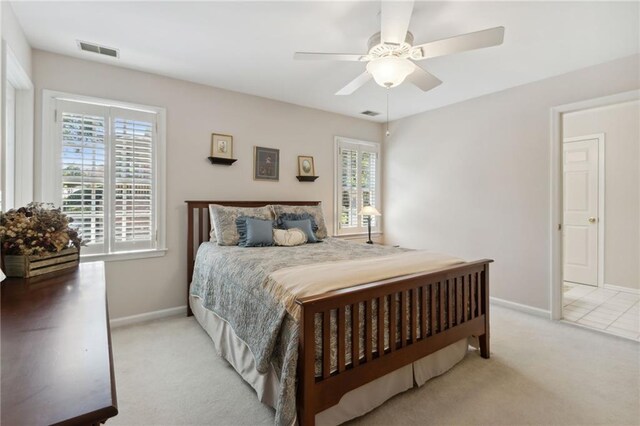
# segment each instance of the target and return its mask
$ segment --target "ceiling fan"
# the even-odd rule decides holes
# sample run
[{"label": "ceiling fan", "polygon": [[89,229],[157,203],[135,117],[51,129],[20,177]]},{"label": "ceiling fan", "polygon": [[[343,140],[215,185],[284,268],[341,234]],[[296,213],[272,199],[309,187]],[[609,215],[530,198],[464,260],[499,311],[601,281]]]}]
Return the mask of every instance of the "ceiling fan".
[{"label": "ceiling fan", "polygon": [[323,60],[367,62],[366,71],[338,91],[335,95],[349,95],[373,78],[382,87],[390,88],[398,86],[406,79],[423,91],[431,90],[443,82],[436,77],[412,62],[502,44],[504,36],[504,27],[496,27],[413,46],[413,34],[407,30],[413,10],[413,1],[402,2],[382,1],[381,14],[381,31],[373,35],[368,42],[368,54],[296,52],[293,58],[299,60]]}]

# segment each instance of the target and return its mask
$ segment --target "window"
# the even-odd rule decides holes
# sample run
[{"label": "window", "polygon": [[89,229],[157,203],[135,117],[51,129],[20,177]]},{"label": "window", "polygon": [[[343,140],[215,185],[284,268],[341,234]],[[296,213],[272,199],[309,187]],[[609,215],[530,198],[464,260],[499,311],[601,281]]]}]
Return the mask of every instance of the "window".
[{"label": "window", "polygon": [[[358,214],[363,206],[370,205],[380,209],[380,145],[376,143],[360,141],[337,137],[336,142],[336,219],[335,229],[337,235],[354,234],[367,232],[367,224],[366,219]],[[380,231],[380,217],[372,217],[372,231]]]},{"label": "window", "polygon": [[161,251],[164,247],[164,184],[161,178],[164,174],[164,139],[163,134],[164,110],[60,94],[51,94],[46,98],[52,122],[43,136],[43,159],[55,157],[55,161],[43,161],[42,191],[43,199],[61,207],[63,212],[74,219],[74,224],[87,244],[80,253],[85,256]]}]

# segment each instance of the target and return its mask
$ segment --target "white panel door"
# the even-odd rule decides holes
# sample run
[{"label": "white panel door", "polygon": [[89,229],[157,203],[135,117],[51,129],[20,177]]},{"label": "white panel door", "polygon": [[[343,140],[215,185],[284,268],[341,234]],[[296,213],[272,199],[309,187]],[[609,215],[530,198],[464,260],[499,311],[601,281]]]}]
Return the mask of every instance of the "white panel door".
[{"label": "white panel door", "polygon": [[598,139],[586,139],[570,142],[565,141],[563,145],[563,255],[564,262],[564,280],[588,285],[597,286],[598,264]]}]

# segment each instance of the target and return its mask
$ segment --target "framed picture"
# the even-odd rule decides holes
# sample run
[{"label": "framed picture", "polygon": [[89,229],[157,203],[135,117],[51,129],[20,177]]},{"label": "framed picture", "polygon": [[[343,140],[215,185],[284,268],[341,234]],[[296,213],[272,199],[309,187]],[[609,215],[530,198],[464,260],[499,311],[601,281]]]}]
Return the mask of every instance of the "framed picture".
[{"label": "framed picture", "polygon": [[211,156],[219,158],[233,158],[233,137],[230,135],[218,134],[212,133],[212,141]]},{"label": "framed picture", "polygon": [[254,149],[254,180],[258,180],[279,181],[279,151],[280,150],[255,146]]},{"label": "framed picture", "polygon": [[314,160],[312,156],[298,156],[298,176],[315,176]]}]

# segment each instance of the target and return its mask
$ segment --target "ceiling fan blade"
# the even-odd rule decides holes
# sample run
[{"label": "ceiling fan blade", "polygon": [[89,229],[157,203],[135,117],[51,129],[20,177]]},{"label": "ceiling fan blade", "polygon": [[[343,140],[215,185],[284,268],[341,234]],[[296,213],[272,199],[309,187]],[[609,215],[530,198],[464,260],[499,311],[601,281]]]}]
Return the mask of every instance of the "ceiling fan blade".
[{"label": "ceiling fan blade", "polygon": [[366,83],[372,78],[372,75],[365,71],[365,72],[361,74],[337,92],[334,94],[339,95],[349,95],[358,89]]},{"label": "ceiling fan blade", "polygon": [[422,56],[414,59],[424,59],[437,57],[471,50],[499,45],[503,43],[505,27],[497,27],[475,32],[435,41],[413,47],[418,48],[422,50]]},{"label": "ceiling fan blade", "polygon": [[294,59],[299,60],[321,60],[344,61],[362,61],[366,60],[366,54],[355,54],[333,53],[327,53],[305,52],[294,52]]},{"label": "ceiling fan blade", "polygon": [[428,91],[436,87],[443,82],[427,71],[417,66],[416,66],[414,71],[408,75],[406,79],[413,84],[419,88],[423,91]]},{"label": "ceiling fan blade", "polygon": [[402,44],[405,40],[414,5],[414,0],[409,1],[382,1],[381,14],[381,42],[391,44]]}]

